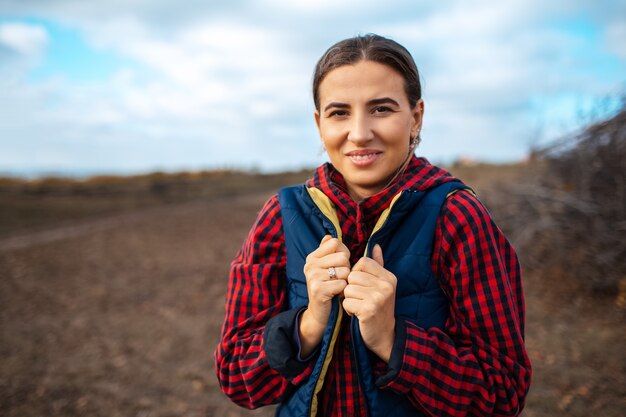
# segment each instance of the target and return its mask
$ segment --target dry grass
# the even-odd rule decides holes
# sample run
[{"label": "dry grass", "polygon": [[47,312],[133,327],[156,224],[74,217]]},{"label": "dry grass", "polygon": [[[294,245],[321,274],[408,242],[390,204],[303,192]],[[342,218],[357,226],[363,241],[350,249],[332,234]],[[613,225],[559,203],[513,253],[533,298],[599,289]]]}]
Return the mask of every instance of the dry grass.
[{"label": "dry grass", "polygon": [[308,176],[308,171],[263,175],[242,172],[226,171],[206,172],[184,173],[156,173],[127,177],[94,177],[83,179],[59,178],[55,177],[32,180],[26,180],[15,178],[0,178],[0,237],[18,233],[45,229],[48,225],[71,224],[77,220],[92,219],[112,214],[201,199],[221,198],[238,194],[275,189],[282,184],[293,184],[298,183]]}]

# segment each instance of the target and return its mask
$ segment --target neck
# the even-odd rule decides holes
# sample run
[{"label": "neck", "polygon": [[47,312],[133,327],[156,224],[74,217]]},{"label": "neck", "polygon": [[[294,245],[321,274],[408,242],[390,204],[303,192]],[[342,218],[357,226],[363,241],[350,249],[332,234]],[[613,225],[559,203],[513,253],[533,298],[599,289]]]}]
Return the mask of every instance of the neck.
[{"label": "neck", "polygon": [[374,187],[361,187],[346,183],[346,189],[348,193],[352,200],[358,203],[382,191],[388,187],[397,178],[398,174],[396,173],[387,181],[383,185],[379,185]]},{"label": "neck", "polygon": [[348,185],[347,186],[347,192],[354,202],[359,203],[365,199],[375,194],[379,191],[373,192],[371,190],[363,189],[360,187],[355,187]]}]

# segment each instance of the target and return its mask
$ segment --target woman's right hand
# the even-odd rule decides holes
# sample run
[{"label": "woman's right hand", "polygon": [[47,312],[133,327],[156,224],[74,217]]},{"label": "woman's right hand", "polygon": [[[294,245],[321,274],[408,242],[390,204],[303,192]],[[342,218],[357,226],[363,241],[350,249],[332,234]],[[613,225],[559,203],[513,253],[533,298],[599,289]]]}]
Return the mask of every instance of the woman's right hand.
[{"label": "woman's right hand", "polygon": [[[342,293],[347,284],[347,278],[350,272],[350,253],[347,247],[338,239],[326,235],[322,240],[319,247],[307,256],[304,271],[306,279],[309,302],[308,307],[301,315],[299,329],[301,345],[301,353],[303,357],[308,356],[317,346],[321,342],[324,331],[327,325],[331,310],[331,301],[333,297]],[[335,268],[336,278],[332,279],[329,274],[329,268]]]}]

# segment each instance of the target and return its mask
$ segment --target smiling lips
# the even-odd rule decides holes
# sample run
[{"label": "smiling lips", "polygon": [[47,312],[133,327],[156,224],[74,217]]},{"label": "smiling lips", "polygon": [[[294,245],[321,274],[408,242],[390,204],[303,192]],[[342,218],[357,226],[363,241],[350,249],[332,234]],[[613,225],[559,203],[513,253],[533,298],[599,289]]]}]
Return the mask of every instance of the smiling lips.
[{"label": "smiling lips", "polygon": [[345,154],[348,159],[357,166],[362,167],[372,164],[382,155],[382,151],[374,150],[360,150],[356,151],[352,151]]}]

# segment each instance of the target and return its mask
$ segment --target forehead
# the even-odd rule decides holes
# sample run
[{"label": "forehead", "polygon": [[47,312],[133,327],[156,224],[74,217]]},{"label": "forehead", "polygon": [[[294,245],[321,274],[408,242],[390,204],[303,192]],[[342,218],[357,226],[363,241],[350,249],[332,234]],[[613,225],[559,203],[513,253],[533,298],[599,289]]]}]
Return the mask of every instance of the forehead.
[{"label": "forehead", "polygon": [[386,65],[371,61],[362,61],[356,64],[341,66],[329,72],[320,84],[319,91],[320,103],[339,101],[345,103],[368,101],[375,98],[388,97],[393,98],[397,101],[405,101],[408,105],[408,101],[404,87],[405,83],[402,75],[392,68]]}]

